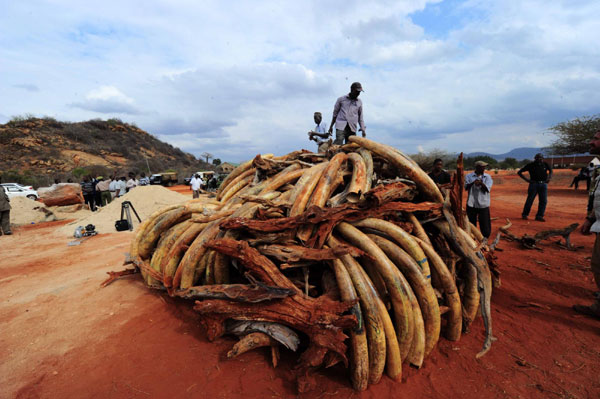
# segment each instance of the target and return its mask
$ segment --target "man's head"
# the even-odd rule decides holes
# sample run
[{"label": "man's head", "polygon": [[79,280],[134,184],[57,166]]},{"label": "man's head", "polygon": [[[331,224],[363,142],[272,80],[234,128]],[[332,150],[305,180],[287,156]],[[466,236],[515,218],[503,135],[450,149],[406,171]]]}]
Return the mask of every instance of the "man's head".
[{"label": "man's head", "polygon": [[131,172],[129,172],[128,175],[130,179],[133,179],[135,177],[135,173]]},{"label": "man's head", "polygon": [[357,97],[361,94],[359,93],[364,91],[361,84],[362,83],[357,82],[353,82],[350,88],[350,92],[349,96],[354,99],[359,98]]},{"label": "man's head", "polygon": [[590,141],[589,143],[590,149],[590,153],[596,155],[600,154],[600,130],[598,130]]},{"label": "man's head", "polygon": [[543,162],[543,154],[541,153],[537,153],[534,158],[534,161],[539,163]]},{"label": "man's head", "polygon": [[315,112],[314,115],[314,120],[317,125],[321,123],[322,119],[322,115],[321,112]]},{"label": "man's head", "polygon": [[439,172],[442,170],[443,166],[443,160],[440,158],[438,158],[434,160],[433,165],[433,171],[435,172]]},{"label": "man's head", "polygon": [[481,174],[484,172],[485,168],[488,164],[485,162],[480,160],[475,162],[475,171],[477,174]]}]

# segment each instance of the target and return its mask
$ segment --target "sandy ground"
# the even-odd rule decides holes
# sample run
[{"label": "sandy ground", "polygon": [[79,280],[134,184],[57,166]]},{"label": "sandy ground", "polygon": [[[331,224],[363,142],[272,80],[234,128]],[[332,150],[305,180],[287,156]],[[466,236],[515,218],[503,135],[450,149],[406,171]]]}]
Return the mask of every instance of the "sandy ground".
[{"label": "sandy ground", "polygon": [[[13,236],[0,236],[0,398],[188,398],[263,398],[296,397],[292,371],[295,355],[283,352],[281,365],[275,369],[270,366],[268,352],[261,350],[248,353],[233,361],[224,357],[235,339],[225,337],[212,343],[208,341],[190,304],[147,289],[137,276],[128,276],[105,288],[99,286],[108,271],[119,270],[133,233],[123,232],[97,235],[77,246],[67,246],[69,240],[55,232],[65,222],[50,222],[16,228]],[[485,357],[475,360],[483,340],[483,325],[479,318],[458,343],[442,339],[419,371],[405,366],[402,383],[395,383],[386,377],[360,395],[351,389],[346,369],[337,366],[318,373],[318,390],[299,397],[314,398],[341,397],[379,398],[384,397],[516,398],[600,398],[600,321],[576,314],[570,309],[573,303],[590,303],[594,288],[588,261],[594,237],[573,233],[572,242],[584,248],[571,252],[560,248],[553,239],[542,244],[543,252],[520,249],[516,243],[502,241],[498,255],[503,285],[494,291],[492,305],[495,336],[499,339]],[[583,189],[577,192],[567,188],[574,172],[557,173],[550,189],[546,223],[520,220],[526,185],[516,175],[493,174],[492,207],[493,231],[508,217],[514,222],[511,231],[519,235],[581,222],[584,216],[587,197]],[[192,196],[187,187],[175,187],[176,191]]]}]

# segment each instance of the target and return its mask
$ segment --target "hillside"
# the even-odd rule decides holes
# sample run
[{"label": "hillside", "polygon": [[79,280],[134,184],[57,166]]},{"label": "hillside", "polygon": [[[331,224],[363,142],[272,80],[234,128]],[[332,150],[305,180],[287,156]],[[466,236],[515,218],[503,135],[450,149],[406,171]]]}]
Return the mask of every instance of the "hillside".
[{"label": "hillside", "polygon": [[514,158],[520,161],[526,159],[532,160],[536,153],[541,153],[547,154],[544,148],[526,147],[522,147],[513,149],[508,152],[501,154],[492,154],[484,152],[475,152],[464,155],[467,157],[484,156],[489,156],[499,161],[501,161],[507,158]]},{"label": "hillside", "polygon": [[99,120],[71,123],[57,121],[51,118],[31,118],[23,120],[18,119],[0,125],[0,174],[4,175],[3,181],[16,180],[16,175],[29,177],[30,184],[51,182],[55,178],[78,178],[84,173],[110,174],[114,171],[123,176],[130,171],[148,173],[148,168],[154,174],[171,168],[184,175],[200,169],[213,169],[213,165],[208,164],[181,150],[159,140],[137,126],[124,123],[117,119]]}]

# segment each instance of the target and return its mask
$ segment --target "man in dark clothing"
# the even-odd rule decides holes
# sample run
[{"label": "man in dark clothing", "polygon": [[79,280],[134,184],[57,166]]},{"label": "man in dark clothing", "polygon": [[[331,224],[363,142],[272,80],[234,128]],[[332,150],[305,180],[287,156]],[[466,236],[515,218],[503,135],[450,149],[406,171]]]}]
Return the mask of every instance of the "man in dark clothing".
[{"label": "man in dark clothing", "polygon": [[[544,215],[547,202],[547,185],[550,181],[553,173],[552,169],[548,163],[544,162],[542,153],[535,154],[534,162],[529,163],[518,171],[518,174],[521,178],[529,183],[527,198],[522,213],[522,218],[527,220],[535,197],[539,195],[538,209],[535,220],[545,222]],[[529,172],[529,179],[522,174],[526,171]]]},{"label": "man in dark clothing", "polygon": [[584,180],[586,181],[586,191],[590,191],[591,173],[590,168],[589,168],[585,166],[580,169],[580,170],[578,175],[574,177],[574,178],[569,187],[573,187],[573,185],[576,191],[578,188],[579,181]]},{"label": "man in dark clothing", "polygon": [[447,184],[451,182],[451,177],[449,173],[443,169],[443,160],[439,158],[434,160],[433,165],[433,169],[428,175],[436,184],[440,185]]},{"label": "man in dark clothing", "polygon": [[11,211],[10,201],[4,187],[0,185],[0,235],[4,234],[5,235],[11,235],[12,233],[10,227],[10,209]]},{"label": "man in dark clothing", "polygon": [[84,195],[85,202],[89,207],[92,212],[96,210],[95,203],[95,185],[92,180],[90,176],[85,176],[84,180],[81,184],[83,197]]}]

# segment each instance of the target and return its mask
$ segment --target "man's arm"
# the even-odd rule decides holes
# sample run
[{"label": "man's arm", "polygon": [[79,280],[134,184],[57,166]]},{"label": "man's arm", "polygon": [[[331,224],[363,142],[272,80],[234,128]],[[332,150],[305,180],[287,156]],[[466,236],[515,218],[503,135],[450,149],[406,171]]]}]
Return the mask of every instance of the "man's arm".
[{"label": "man's arm", "polygon": [[475,182],[471,176],[470,174],[465,177],[465,190],[468,191],[469,191]]},{"label": "man's arm", "polygon": [[364,124],[363,116],[362,101],[358,109],[358,113],[360,129],[362,132],[362,137],[366,137],[366,128]]},{"label": "man's arm", "polygon": [[325,139],[330,137],[332,135],[329,133],[319,133],[314,131],[310,131],[309,134],[311,136],[311,140],[313,136],[317,136]]},{"label": "man's arm", "polygon": [[490,192],[493,184],[493,180],[492,180],[491,176],[487,175],[484,174],[482,178],[480,186],[483,191],[486,192]]},{"label": "man's arm", "polygon": [[523,172],[526,171],[526,166],[522,168],[517,172],[520,177],[524,180],[529,183],[531,182],[531,180],[527,178],[523,175]]},{"label": "man's arm", "polygon": [[337,99],[335,104],[332,116],[332,120],[329,128],[328,131],[331,135],[333,127],[334,126],[339,112],[341,108],[341,97]]}]

